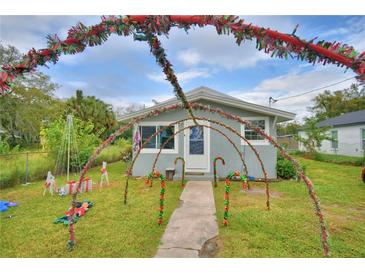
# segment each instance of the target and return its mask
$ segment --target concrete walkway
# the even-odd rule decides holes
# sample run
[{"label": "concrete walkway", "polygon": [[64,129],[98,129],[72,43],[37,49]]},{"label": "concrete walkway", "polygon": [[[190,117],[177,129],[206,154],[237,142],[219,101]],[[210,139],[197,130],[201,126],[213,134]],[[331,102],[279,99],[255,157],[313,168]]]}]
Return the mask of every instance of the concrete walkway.
[{"label": "concrete walkway", "polygon": [[218,226],[216,220],[216,212],[212,186],[212,183],[208,181],[189,181],[186,185],[184,190],[180,198],[182,205],[173,212],[163,236],[161,240],[161,244],[155,257],[164,258],[199,258],[199,252],[206,241],[218,235]]}]

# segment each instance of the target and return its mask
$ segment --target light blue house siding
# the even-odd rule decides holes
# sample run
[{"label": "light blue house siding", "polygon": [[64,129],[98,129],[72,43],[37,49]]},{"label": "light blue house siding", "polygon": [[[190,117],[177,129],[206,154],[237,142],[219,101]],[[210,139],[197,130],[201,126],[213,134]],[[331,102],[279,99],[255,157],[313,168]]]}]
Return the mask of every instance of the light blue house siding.
[{"label": "light blue house siding", "polygon": [[[210,130],[209,143],[209,165],[207,170],[204,175],[210,177],[213,175],[213,162],[214,158],[219,156],[224,158],[226,164],[224,167],[220,162],[217,166],[217,172],[220,177],[225,177],[230,171],[234,170],[245,171],[241,159],[232,145],[226,138],[213,130]],[[257,178],[264,178],[263,173],[260,165],[253,151],[247,144],[243,144],[238,136],[230,131],[220,126],[211,123],[210,126],[217,128],[230,137],[240,150],[247,165],[248,169],[248,174]],[[256,112],[220,104],[203,99],[196,102],[211,106],[239,116],[244,118],[249,117],[265,117],[268,121],[268,133],[275,138],[276,136],[275,115],[271,116]],[[270,143],[266,144],[254,145],[258,152],[263,162],[269,178],[276,179],[276,150]],[[184,141],[184,131],[178,134],[177,153],[161,153],[157,165],[157,170],[164,173],[166,169],[174,167],[174,161],[176,157],[184,157],[185,142]],[[141,153],[134,166],[132,176],[144,176],[151,172],[153,162],[157,153]],[[152,124],[160,122],[171,122],[180,120],[188,117],[185,110],[171,111],[173,112],[164,113],[159,116],[144,121]],[[241,133],[241,125],[234,121],[226,119],[218,115],[201,111],[193,111],[197,117],[204,117],[222,122]],[[181,177],[181,162],[176,167],[176,172],[175,177]],[[136,130],[138,125],[134,125],[133,136]],[[184,128],[183,124],[179,124],[178,129]]]}]

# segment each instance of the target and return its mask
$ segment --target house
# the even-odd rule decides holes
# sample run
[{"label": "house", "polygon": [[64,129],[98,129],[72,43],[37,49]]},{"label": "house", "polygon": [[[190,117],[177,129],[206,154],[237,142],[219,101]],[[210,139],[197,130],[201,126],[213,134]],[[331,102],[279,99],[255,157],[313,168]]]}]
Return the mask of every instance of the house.
[{"label": "house", "polygon": [[[225,160],[226,165],[217,164],[217,172],[220,177],[226,176],[230,171],[237,170],[243,173],[244,169],[240,156],[229,141],[219,133],[202,125],[210,125],[205,121],[200,121],[200,125],[182,131],[169,141],[162,151],[156,169],[163,173],[170,168],[174,168],[174,161],[176,157],[184,157],[186,164],[186,175],[196,178],[213,178],[213,160],[219,156]],[[206,87],[200,87],[186,93],[187,101],[204,104],[214,108],[218,108],[241,117],[262,128],[266,133],[276,137],[276,123],[293,120],[296,114],[281,110],[246,102]],[[275,148],[267,141],[262,138],[255,132],[235,121],[224,118],[215,113],[210,113],[203,111],[194,110],[195,117],[204,117],[221,122],[232,127],[249,139],[259,153],[262,159],[269,178],[276,179],[276,165],[277,153]],[[145,176],[151,172],[152,165],[161,145],[175,132],[193,124],[192,119],[171,127],[164,131],[142,148],[141,153],[135,164],[132,174],[134,176]],[[134,138],[139,135],[142,143],[161,127],[188,117],[185,108],[162,113],[158,116],[144,120],[134,126],[133,133]],[[210,126],[218,128],[232,140],[242,154],[247,165],[248,175],[263,179],[263,174],[259,163],[255,155],[249,146],[235,134],[223,127],[211,123]],[[150,107],[121,116],[118,120],[124,122],[160,108],[179,103],[178,99],[174,98]],[[181,163],[176,166],[174,179],[181,177]]]},{"label": "house", "polygon": [[[329,126],[330,128],[327,134],[332,137],[333,140],[327,140],[323,141],[318,149],[319,152],[330,154],[335,154],[351,156],[358,156],[360,157],[364,155],[365,143],[365,110],[362,110],[353,112],[346,113],[337,117],[332,118],[319,122],[317,126],[322,127]],[[304,151],[305,149],[302,143],[299,143],[299,150]],[[299,136],[305,137],[305,133],[303,131],[299,131]]]}]

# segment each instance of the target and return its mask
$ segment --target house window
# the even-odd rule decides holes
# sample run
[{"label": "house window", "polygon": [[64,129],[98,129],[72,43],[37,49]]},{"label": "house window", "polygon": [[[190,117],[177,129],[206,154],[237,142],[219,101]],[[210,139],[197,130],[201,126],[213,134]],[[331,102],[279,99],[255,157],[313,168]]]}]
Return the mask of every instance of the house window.
[{"label": "house window", "polygon": [[[268,144],[267,140],[258,133],[253,129],[249,128],[242,124],[241,129],[241,134],[249,141],[253,144]],[[268,134],[269,126],[269,121],[267,117],[257,117],[253,118],[249,117],[251,118],[242,118],[249,121],[253,126],[258,127]],[[247,144],[244,140],[240,140],[242,144]]]},{"label": "house window", "polygon": [[[175,126],[170,126],[165,129],[152,138],[145,145],[144,143],[154,134],[162,129],[166,125],[140,125],[139,127],[141,139],[141,146],[144,144],[142,152],[157,152],[164,144],[163,151],[167,151],[174,152],[177,145],[175,144],[176,140],[176,136],[168,141],[169,138],[174,135],[175,130]],[[164,145],[165,141],[167,143]]]},{"label": "house window", "polygon": [[362,138],[361,137],[362,145],[362,149],[365,150],[365,128],[362,128],[361,131],[361,136]]},{"label": "house window", "polygon": [[331,133],[331,139],[332,137],[331,144],[331,148],[336,150],[337,148],[338,150],[338,131],[336,130],[332,130]]}]

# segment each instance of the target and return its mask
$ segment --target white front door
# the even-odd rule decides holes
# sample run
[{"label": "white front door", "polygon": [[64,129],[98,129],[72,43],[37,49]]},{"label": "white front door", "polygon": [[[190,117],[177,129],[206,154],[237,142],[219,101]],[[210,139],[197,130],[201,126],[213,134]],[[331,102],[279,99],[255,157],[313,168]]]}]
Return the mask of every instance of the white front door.
[{"label": "white front door", "polygon": [[[186,129],[184,133],[184,156],[186,163],[186,171],[191,172],[210,172],[210,129],[206,127],[200,126],[195,126],[188,129]],[[184,127],[190,126],[195,124],[192,120],[189,120],[184,123]],[[198,120],[198,123],[202,125],[209,125],[209,122],[205,121]]]}]

